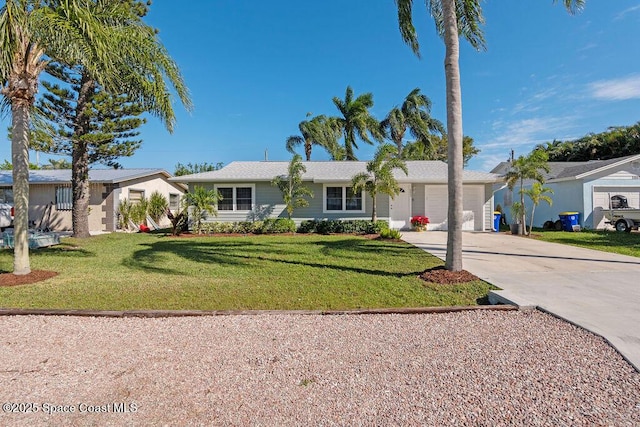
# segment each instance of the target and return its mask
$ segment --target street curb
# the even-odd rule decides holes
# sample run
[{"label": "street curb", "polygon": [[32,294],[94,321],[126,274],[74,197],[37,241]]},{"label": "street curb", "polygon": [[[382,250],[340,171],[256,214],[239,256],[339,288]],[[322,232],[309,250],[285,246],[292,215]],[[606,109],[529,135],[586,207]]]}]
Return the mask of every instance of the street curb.
[{"label": "street curb", "polygon": [[89,317],[122,318],[136,317],[141,318],[158,318],[181,317],[212,316],[255,315],[354,315],[377,314],[418,314],[443,313],[469,311],[515,311],[519,308],[513,305],[485,305],[483,306],[459,306],[437,307],[395,308],[340,310],[132,310],[122,311],[88,310],[40,309],[22,309],[0,308],[0,316],[66,316]]}]

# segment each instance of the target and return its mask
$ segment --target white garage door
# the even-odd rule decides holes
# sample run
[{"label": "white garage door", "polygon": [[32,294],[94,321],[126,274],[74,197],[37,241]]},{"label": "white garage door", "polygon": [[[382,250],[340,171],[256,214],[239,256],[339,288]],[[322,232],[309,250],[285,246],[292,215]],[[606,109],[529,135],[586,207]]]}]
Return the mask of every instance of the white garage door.
[{"label": "white garage door", "polygon": [[609,200],[610,196],[619,195],[626,197],[628,202],[629,207],[640,207],[640,187],[617,186],[613,187],[594,187],[593,198],[593,227],[596,229],[603,229],[609,226],[605,223],[604,212],[609,209]]},{"label": "white garage door", "polygon": [[[431,230],[447,230],[448,189],[446,185],[425,185],[425,211],[430,220],[430,224],[428,228]],[[463,230],[468,231],[476,230],[481,231],[483,228],[483,198],[484,186],[464,186],[463,193]]]}]

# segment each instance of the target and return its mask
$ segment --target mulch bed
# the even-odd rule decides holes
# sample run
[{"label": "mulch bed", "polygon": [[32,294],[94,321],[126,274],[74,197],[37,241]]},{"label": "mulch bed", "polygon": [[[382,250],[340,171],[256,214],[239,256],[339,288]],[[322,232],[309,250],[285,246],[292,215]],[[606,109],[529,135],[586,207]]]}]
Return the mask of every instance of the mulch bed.
[{"label": "mulch bed", "polygon": [[36,283],[54,277],[58,275],[58,273],[53,271],[39,270],[32,270],[30,274],[24,275],[15,275],[12,273],[0,273],[0,287],[6,287],[30,284]]},{"label": "mulch bed", "polygon": [[424,271],[419,277],[425,281],[438,284],[455,284],[481,280],[476,276],[464,270],[457,272],[446,270],[444,266],[439,266]]}]

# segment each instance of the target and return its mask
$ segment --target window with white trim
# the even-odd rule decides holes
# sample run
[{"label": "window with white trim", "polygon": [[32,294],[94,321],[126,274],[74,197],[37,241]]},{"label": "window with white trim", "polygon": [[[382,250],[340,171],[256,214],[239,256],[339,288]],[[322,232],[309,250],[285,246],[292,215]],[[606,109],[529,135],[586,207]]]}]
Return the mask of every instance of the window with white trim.
[{"label": "window with white trim", "polygon": [[14,202],[13,196],[13,192],[12,188],[0,188],[0,203],[13,204]]},{"label": "window with white trim", "polygon": [[179,210],[180,208],[180,194],[170,193],[169,196],[169,209],[172,210]]},{"label": "window with white trim", "polygon": [[351,186],[324,185],[324,195],[323,212],[364,212],[365,210],[364,205],[363,192],[354,193]]},{"label": "window with white trim", "polygon": [[232,185],[221,185],[214,188],[220,193],[221,198],[218,202],[218,211],[251,211],[255,203],[255,186],[240,185],[236,186]]},{"label": "window with white trim", "polygon": [[146,193],[142,190],[136,190],[130,189],[129,192],[129,201],[136,204],[140,202],[144,197]]}]

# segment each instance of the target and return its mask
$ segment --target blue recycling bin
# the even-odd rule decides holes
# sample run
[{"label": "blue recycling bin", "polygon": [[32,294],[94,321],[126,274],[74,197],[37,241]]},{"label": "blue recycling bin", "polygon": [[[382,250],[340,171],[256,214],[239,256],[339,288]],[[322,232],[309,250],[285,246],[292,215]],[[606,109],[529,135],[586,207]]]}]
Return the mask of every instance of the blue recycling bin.
[{"label": "blue recycling bin", "polygon": [[559,217],[562,223],[562,227],[563,231],[579,231],[579,212],[563,212],[559,213]]},{"label": "blue recycling bin", "polygon": [[500,227],[501,213],[500,211],[494,211],[494,218],[493,225],[494,231],[499,232]]}]

